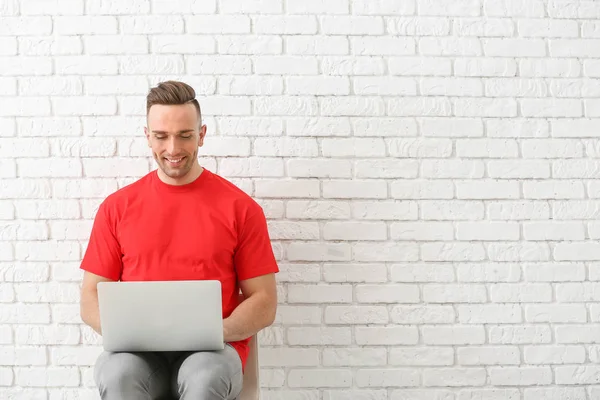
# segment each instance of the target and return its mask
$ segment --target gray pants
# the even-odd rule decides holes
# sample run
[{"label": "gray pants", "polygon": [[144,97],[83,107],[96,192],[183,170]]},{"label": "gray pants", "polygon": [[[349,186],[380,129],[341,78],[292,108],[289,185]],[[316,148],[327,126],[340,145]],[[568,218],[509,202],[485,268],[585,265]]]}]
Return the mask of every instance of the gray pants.
[{"label": "gray pants", "polygon": [[205,352],[142,352],[138,353],[116,352],[103,352],[96,362],[94,376],[102,400],[167,400],[171,399],[192,400],[235,400],[241,391],[243,379],[241,361],[236,350],[227,344],[224,350]]}]

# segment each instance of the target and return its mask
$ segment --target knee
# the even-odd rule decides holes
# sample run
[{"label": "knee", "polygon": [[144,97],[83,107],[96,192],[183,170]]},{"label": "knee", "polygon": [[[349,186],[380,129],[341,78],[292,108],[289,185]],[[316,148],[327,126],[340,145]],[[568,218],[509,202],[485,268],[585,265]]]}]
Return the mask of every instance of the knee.
[{"label": "knee", "polygon": [[183,398],[187,398],[186,395],[195,398],[205,398],[206,395],[210,395],[225,399],[231,394],[232,388],[232,380],[236,379],[234,372],[226,365],[215,363],[204,362],[198,359],[202,357],[198,354],[198,358],[193,356],[185,360],[179,371],[177,380],[180,394],[184,395]]},{"label": "knee", "polygon": [[121,388],[126,385],[130,385],[139,382],[148,377],[150,373],[147,365],[140,356],[130,353],[103,353],[99,358],[96,364],[94,375],[96,383],[100,390],[104,390],[114,388]]}]

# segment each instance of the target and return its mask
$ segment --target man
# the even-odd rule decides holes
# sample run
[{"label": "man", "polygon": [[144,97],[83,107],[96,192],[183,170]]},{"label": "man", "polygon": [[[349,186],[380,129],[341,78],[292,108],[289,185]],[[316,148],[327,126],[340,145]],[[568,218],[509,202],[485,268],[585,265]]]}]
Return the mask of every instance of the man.
[{"label": "man", "polygon": [[[274,321],[277,299],[274,274],[278,269],[272,250],[263,211],[257,203],[234,185],[199,165],[197,155],[206,135],[206,126],[202,124],[200,108],[193,89],[185,83],[168,80],[151,89],[147,97],[147,126],[144,130],[150,148],[159,168],[135,182],[108,196],[99,207],[81,266],[84,272],[81,294],[81,316],[83,321],[101,335],[97,289],[97,283],[105,281],[184,280],[218,279],[222,285],[225,350],[212,352],[103,353],[97,360],[94,376],[103,400],[160,399],[174,397],[184,400],[217,399],[235,399],[241,390],[243,369],[248,353],[249,338]],[[245,298],[243,302],[238,301],[240,288]]]}]

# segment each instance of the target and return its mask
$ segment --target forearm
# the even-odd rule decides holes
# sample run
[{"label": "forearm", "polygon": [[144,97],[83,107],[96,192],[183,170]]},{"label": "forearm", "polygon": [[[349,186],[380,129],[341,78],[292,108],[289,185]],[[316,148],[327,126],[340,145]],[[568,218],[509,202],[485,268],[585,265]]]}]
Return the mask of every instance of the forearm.
[{"label": "forearm", "polygon": [[245,339],[254,335],[262,329],[272,324],[275,317],[276,305],[264,294],[258,293],[251,296],[244,301],[234,310],[230,316],[223,321],[224,337],[224,342],[232,342]]},{"label": "forearm", "polygon": [[101,336],[101,328],[98,299],[97,292],[82,294],[81,298],[80,311],[81,317],[84,323],[88,325]]}]

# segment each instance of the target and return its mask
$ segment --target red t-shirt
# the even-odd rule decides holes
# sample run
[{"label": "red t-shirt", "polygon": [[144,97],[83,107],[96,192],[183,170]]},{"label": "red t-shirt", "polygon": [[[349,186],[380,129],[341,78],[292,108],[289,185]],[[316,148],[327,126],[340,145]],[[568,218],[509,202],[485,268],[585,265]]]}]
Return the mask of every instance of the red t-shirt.
[{"label": "red t-shirt", "polygon": [[[82,269],[103,277],[117,281],[198,280],[219,280],[222,286],[223,318],[227,318],[239,304],[239,281],[279,271],[273,252],[263,210],[251,197],[223,178],[205,169],[193,183],[177,186],[166,184],[159,179],[156,170],[137,181],[108,196],[101,204],[95,218],[89,242],[81,265]],[[238,352],[245,367],[248,351],[248,338],[242,341],[230,343]]]}]

